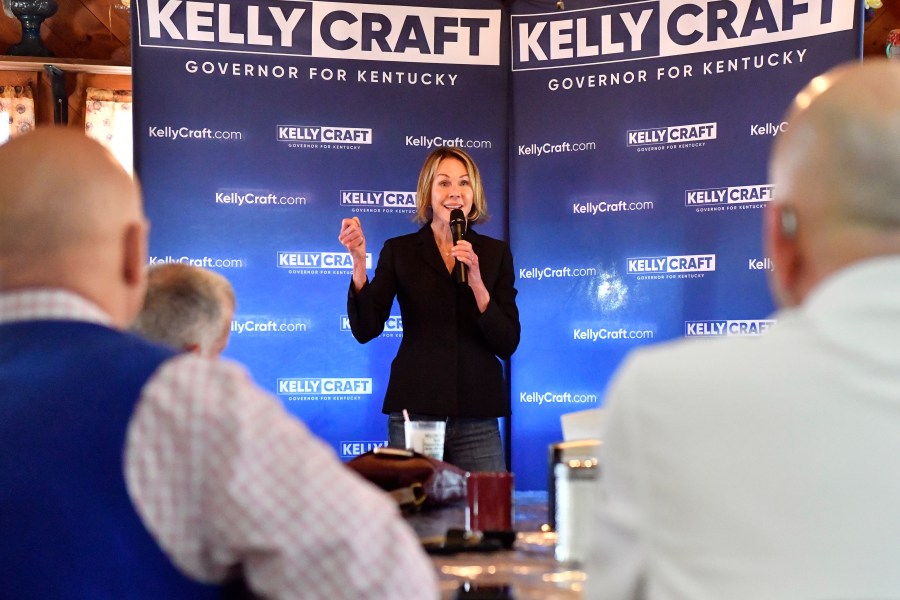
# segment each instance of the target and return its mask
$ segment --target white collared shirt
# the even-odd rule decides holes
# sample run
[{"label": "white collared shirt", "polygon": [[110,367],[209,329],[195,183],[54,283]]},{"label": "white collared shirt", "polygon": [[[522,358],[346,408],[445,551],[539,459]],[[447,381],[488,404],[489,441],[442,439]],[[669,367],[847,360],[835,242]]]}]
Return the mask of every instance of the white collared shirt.
[{"label": "white collared shirt", "polygon": [[593,600],[772,600],[860,598],[898,598],[900,587],[896,558],[900,553],[900,482],[893,470],[900,444],[900,256],[863,260],[828,277],[798,307],[773,313],[774,327],[763,336],[679,340],[642,348],[628,355],[608,387],[596,506],[588,527],[594,539],[586,564],[585,598]]}]

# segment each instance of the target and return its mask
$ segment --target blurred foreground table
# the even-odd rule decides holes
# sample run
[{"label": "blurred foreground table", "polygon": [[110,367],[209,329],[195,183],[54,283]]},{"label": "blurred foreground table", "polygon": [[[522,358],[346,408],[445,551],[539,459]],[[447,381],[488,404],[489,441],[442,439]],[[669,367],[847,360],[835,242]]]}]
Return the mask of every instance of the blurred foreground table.
[{"label": "blurred foreground table", "polygon": [[[512,549],[489,552],[466,551],[454,554],[431,554],[439,577],[442,600],[453,600],[459,586],[467,581],[482,585],[510,585],[515,600],[580,600],[584,574],[579,565],[558,562],[554,556],[556,533],[541,530],[549,521],[547,510],[547,494],[543,492],[516,492],[514,499],[514,527],[517,534]],[[465,501],[439,508],[427,510],[407,518],[423,543],[439,543],[445,539],[448,530],[461,530],[465,528]]]}]

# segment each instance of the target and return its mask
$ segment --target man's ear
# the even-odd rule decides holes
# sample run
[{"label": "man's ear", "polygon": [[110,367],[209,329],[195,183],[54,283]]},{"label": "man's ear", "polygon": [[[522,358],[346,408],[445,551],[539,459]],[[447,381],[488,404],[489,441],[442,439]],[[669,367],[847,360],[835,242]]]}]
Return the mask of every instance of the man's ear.
[{"label": "man's ear", "polygon": [[122,275],[125,282],[130,286],[141,286],[145,276],[147,244],[145,228],[140,223],[132,223],[127,226],[124,237],[124,243],[123,270]]},{"label": "man's ear", "polygon": [[803,268],[803,261],[798,242],[798,222],[796,213],[792,206],[782,203],[770,203],[765,213],[766,251],[773,262],[773,270],[770,281],[773,294],[779,305],[792,306],[797,304],[796,290]]}]

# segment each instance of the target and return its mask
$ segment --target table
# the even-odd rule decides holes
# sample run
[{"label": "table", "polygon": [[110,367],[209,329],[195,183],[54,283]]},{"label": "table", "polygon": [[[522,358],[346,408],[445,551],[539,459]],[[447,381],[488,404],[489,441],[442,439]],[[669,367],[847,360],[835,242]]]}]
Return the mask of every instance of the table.
[{"label": "table", "polygon": [[[459,585],[466,581],[484,584],[506,584],[512,587],[513,598],[517,600],[580,600],[584,573],[577,564],[567,564],[557,561],[554,556],[556,534],[544,526],[548,522],[547,507],[547,494],[543,492],[516,492],[514,498],[514,527],[517,533],[512,549],[492,552],[465,552],[449,555],[437,554],[432,557],[439,579],[442,600],[452,600]],[[465,501],[408,516],[408,520],[423,542],[443,539],[449,529],[465,529]]]}]

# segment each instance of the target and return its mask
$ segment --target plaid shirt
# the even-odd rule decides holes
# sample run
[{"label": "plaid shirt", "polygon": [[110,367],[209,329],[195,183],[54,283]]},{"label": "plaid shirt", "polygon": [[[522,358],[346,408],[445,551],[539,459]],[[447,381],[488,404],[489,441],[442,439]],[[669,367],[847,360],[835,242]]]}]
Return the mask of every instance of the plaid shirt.
[{"label": "plaid shirt", "polygon": [[[142,520],[172,561],[190,577],[207,582],[221,582],[239,562],[250,586],[258,595],[274,598],[346,598],[425,599],[438,597],[435,569],[391,499],[344,467],[330,448],[312,435],[301,422],[286,413],[279,401],[255,385],[244,369],[234,363],[185,354],[166,361],[145,384],[128,430],[124,461],[127,489]],[[0,294],[0,322],[45,319],[77,320],[109,325],[111,320],[99,307],[76,295],[60,290],[30,290]]]}]

